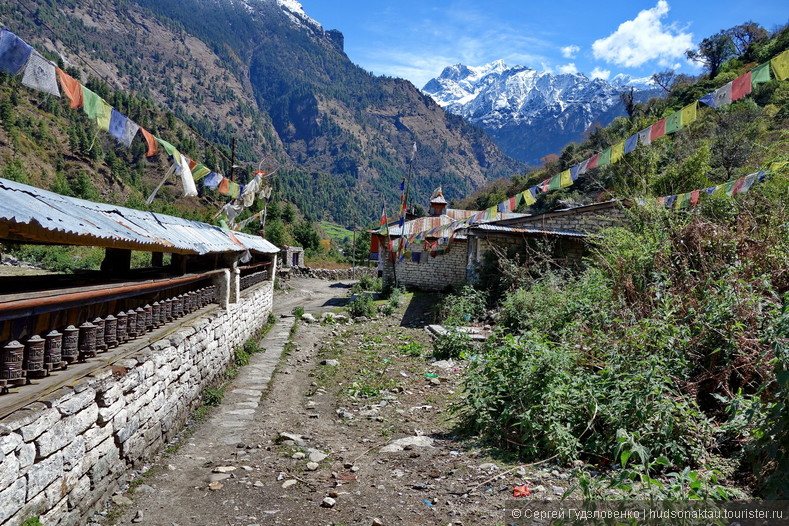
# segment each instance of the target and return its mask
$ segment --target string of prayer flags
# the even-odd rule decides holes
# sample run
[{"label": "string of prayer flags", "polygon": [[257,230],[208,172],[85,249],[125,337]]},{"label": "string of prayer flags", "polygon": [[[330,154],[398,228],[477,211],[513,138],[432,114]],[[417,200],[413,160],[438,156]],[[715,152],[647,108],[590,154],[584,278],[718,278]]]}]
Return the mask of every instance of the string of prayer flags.
[{"label": "string of prayer flags", "polygon": [[[716,186],[703,189],[699,189],[677,195],[671,195],[658,198],[654,201],[660,206],[671,209],[681,209],[697,205],[701,195],[714,196],[721,196],[725,195],[730,197],[747,193],[756,182],[762,182],[766,177],[767,171],[760,171]],[[636,202],[641,205],[646,204],[647,199],[640,199]]]},{"label": "string of prayer flags", "polygon": [[55,66],[51,62],[40,55],[37,51],[33,50],[26,65],[22,79],[22,84],[30,88],[56,96],[60,98],[60,92],[58,88]]},{"label": "string of prayer flags", "polygon": [[789,50],[786,50],[774,58],[770,62],[774,75],[777,80],[784,80],[789,77]]},{"label": "string of prayer flags", "polygon": [[32,52],[33,48],[16,35],[6,29],[2,29],[0,33],[0,70],[11,75],[15,75],[22,71]]},{"label": "string of prayer flags", "polygon": [[134,122],[113,108],[108,130],[110,134],[123,145],[129,148],[140,127]]}]

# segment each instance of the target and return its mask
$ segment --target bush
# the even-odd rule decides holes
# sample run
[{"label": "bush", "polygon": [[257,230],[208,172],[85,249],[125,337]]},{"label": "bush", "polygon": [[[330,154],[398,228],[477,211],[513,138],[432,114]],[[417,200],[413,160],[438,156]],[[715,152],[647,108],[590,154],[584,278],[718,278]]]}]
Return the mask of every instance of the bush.
[{"label": "bush", "polygon": [[485,291],[476,289],[470,286],[464,286],[457,294],[449,295],[442,300],[438,307],[438,315],[445,325],[464,325],[485,312],[487,295]]},{"label": "bush", "polygon": [[372,296],[368,294],[361,294],[348,303],[347,307],[346,307],[350,315],[355,318],[358,317],[374,318],[376,310]]},{"label": "bush", "polygon": [[381,278],[374,278],[368,275],[362,275],[358,282],[354,284],[351,290],[352,294],[358,294],[362,292],[369,291],[380,292],[382,289],[382,282]]},{"label": "bush", "polygon": [[471,346],[470,338],[463,332],[450,327],[447,333],[441,334],[436,336],[433,342],[433,356],[437,359],[441,360],[446,359],[458,359],[464,356]]},{"label": "bush", "polygon": [[300,319],[305,312],[305,310],[303,306],[297,306],[292,310],[292,314],[294,314],[297,319]]},{"label": "bush", "polygon": [[221,404],[224,395],[224,391],[220,389],[214,388],[206,388],[203,395],[203,405],[211,407],[215,407]]}]

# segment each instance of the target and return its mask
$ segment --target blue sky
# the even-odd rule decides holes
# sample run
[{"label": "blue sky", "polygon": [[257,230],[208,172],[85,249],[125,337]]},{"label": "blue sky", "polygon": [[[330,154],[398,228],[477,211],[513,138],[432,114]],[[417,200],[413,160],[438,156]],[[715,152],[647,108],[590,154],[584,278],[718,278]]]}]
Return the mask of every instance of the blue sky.
[{"label": "blue sky", "polygon": [[485,2],[464,0],[437,1],[425,0],[369,1],[351,0],[300,0],[305,12],[328,29],[339,29],[345,36],[345,52],[353,62],[374,73],[410,79],[419,89],[446,66],[459,63],[477,66],[502,58],[508,65],[522,65],[555,72],[579,72],[606,79],[622,72],[641,78],[669,68],[686,73],[698,73],[700,69],[684,60],[684,50],[718,31],[752,20],[771,30],[789,22],[789,3],[785,0],[642,0],[594,2],[575,0],[493,0]]}]

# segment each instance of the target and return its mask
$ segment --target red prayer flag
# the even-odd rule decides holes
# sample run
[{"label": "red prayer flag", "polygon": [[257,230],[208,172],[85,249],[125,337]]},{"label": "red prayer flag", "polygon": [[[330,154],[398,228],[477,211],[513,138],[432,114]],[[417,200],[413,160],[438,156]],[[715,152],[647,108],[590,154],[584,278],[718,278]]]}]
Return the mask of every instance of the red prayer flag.
[{"label": "red prayer flag", "polygon": [[75,79],[59,68],[56,68],[60,82],[62,90],[70,100],[70,107],[74,110],[83,106],[83,94],[81,84]]},{"label": "red prayer flag", "polygon": [[595,153],[589,160],[587,166],[587,170],[597,167],[597,166],[599,159],[599,153]]},{"label": "red prayer flag", "polygon": [[517,207],[518,203],[517,202],[517,193],[516,196],[511,197],[509,200],[509,204],[510,212],[514,211]]},{"label": "red prayer flag", "polygon": [[650,140],[653,141],[658,138],[662,137],[666,135],[666,119],[664,118],[652,125],[651,131]]},{"label": "red prayer flag", "polygon": [[752,92],[752,85],[751,72],[749,71],[732,82],[731,100],[734,101],[739,99]]},{"label": "red prayer flag", "polygon": [[744,177],[737,179],[732,189],[731,195],[736,195],[740,193],[743,185],[745,181]]},{"label": "red prayer flag", "polygon": [[157,142],[154,136],[149,132],[142,127],[139,128],[147,144],[148,148],[145,156],[152,156],[158,154],[158,149]]},{"label": "red prayer flag", "polygon": [[695,190],[691,192],[690,197],[690,203],[695,206],[698,202],[700,194],[700,190]]}]

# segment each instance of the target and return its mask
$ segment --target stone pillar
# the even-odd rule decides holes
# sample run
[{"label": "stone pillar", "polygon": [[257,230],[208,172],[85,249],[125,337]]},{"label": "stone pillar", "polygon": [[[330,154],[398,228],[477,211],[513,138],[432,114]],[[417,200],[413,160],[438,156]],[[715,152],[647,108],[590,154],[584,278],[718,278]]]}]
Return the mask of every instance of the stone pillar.
[{"label": "stone pillar", "polygon": [[220,308],[225,309],[229,308],[230,299],[231,279],[230,280],[231,270],[224,269],[221,273],[214,274],[212,279],[213,283],[216,287],[216,298]]},{"label": "stone pillar", "polygon": [[278,260],[277,262],[278,257],[275,253],[272,257],[272,263],[270,267],[270,274],[269,278],[272,283],[275,279]]},{"label": "stone pillar", "polygon": [[229,288],[230,292],[229,299],[230,303],[237,303],[241,300],[240,277],[240,269],[235,265],[229,270],[230,274],[230,284]]}]

